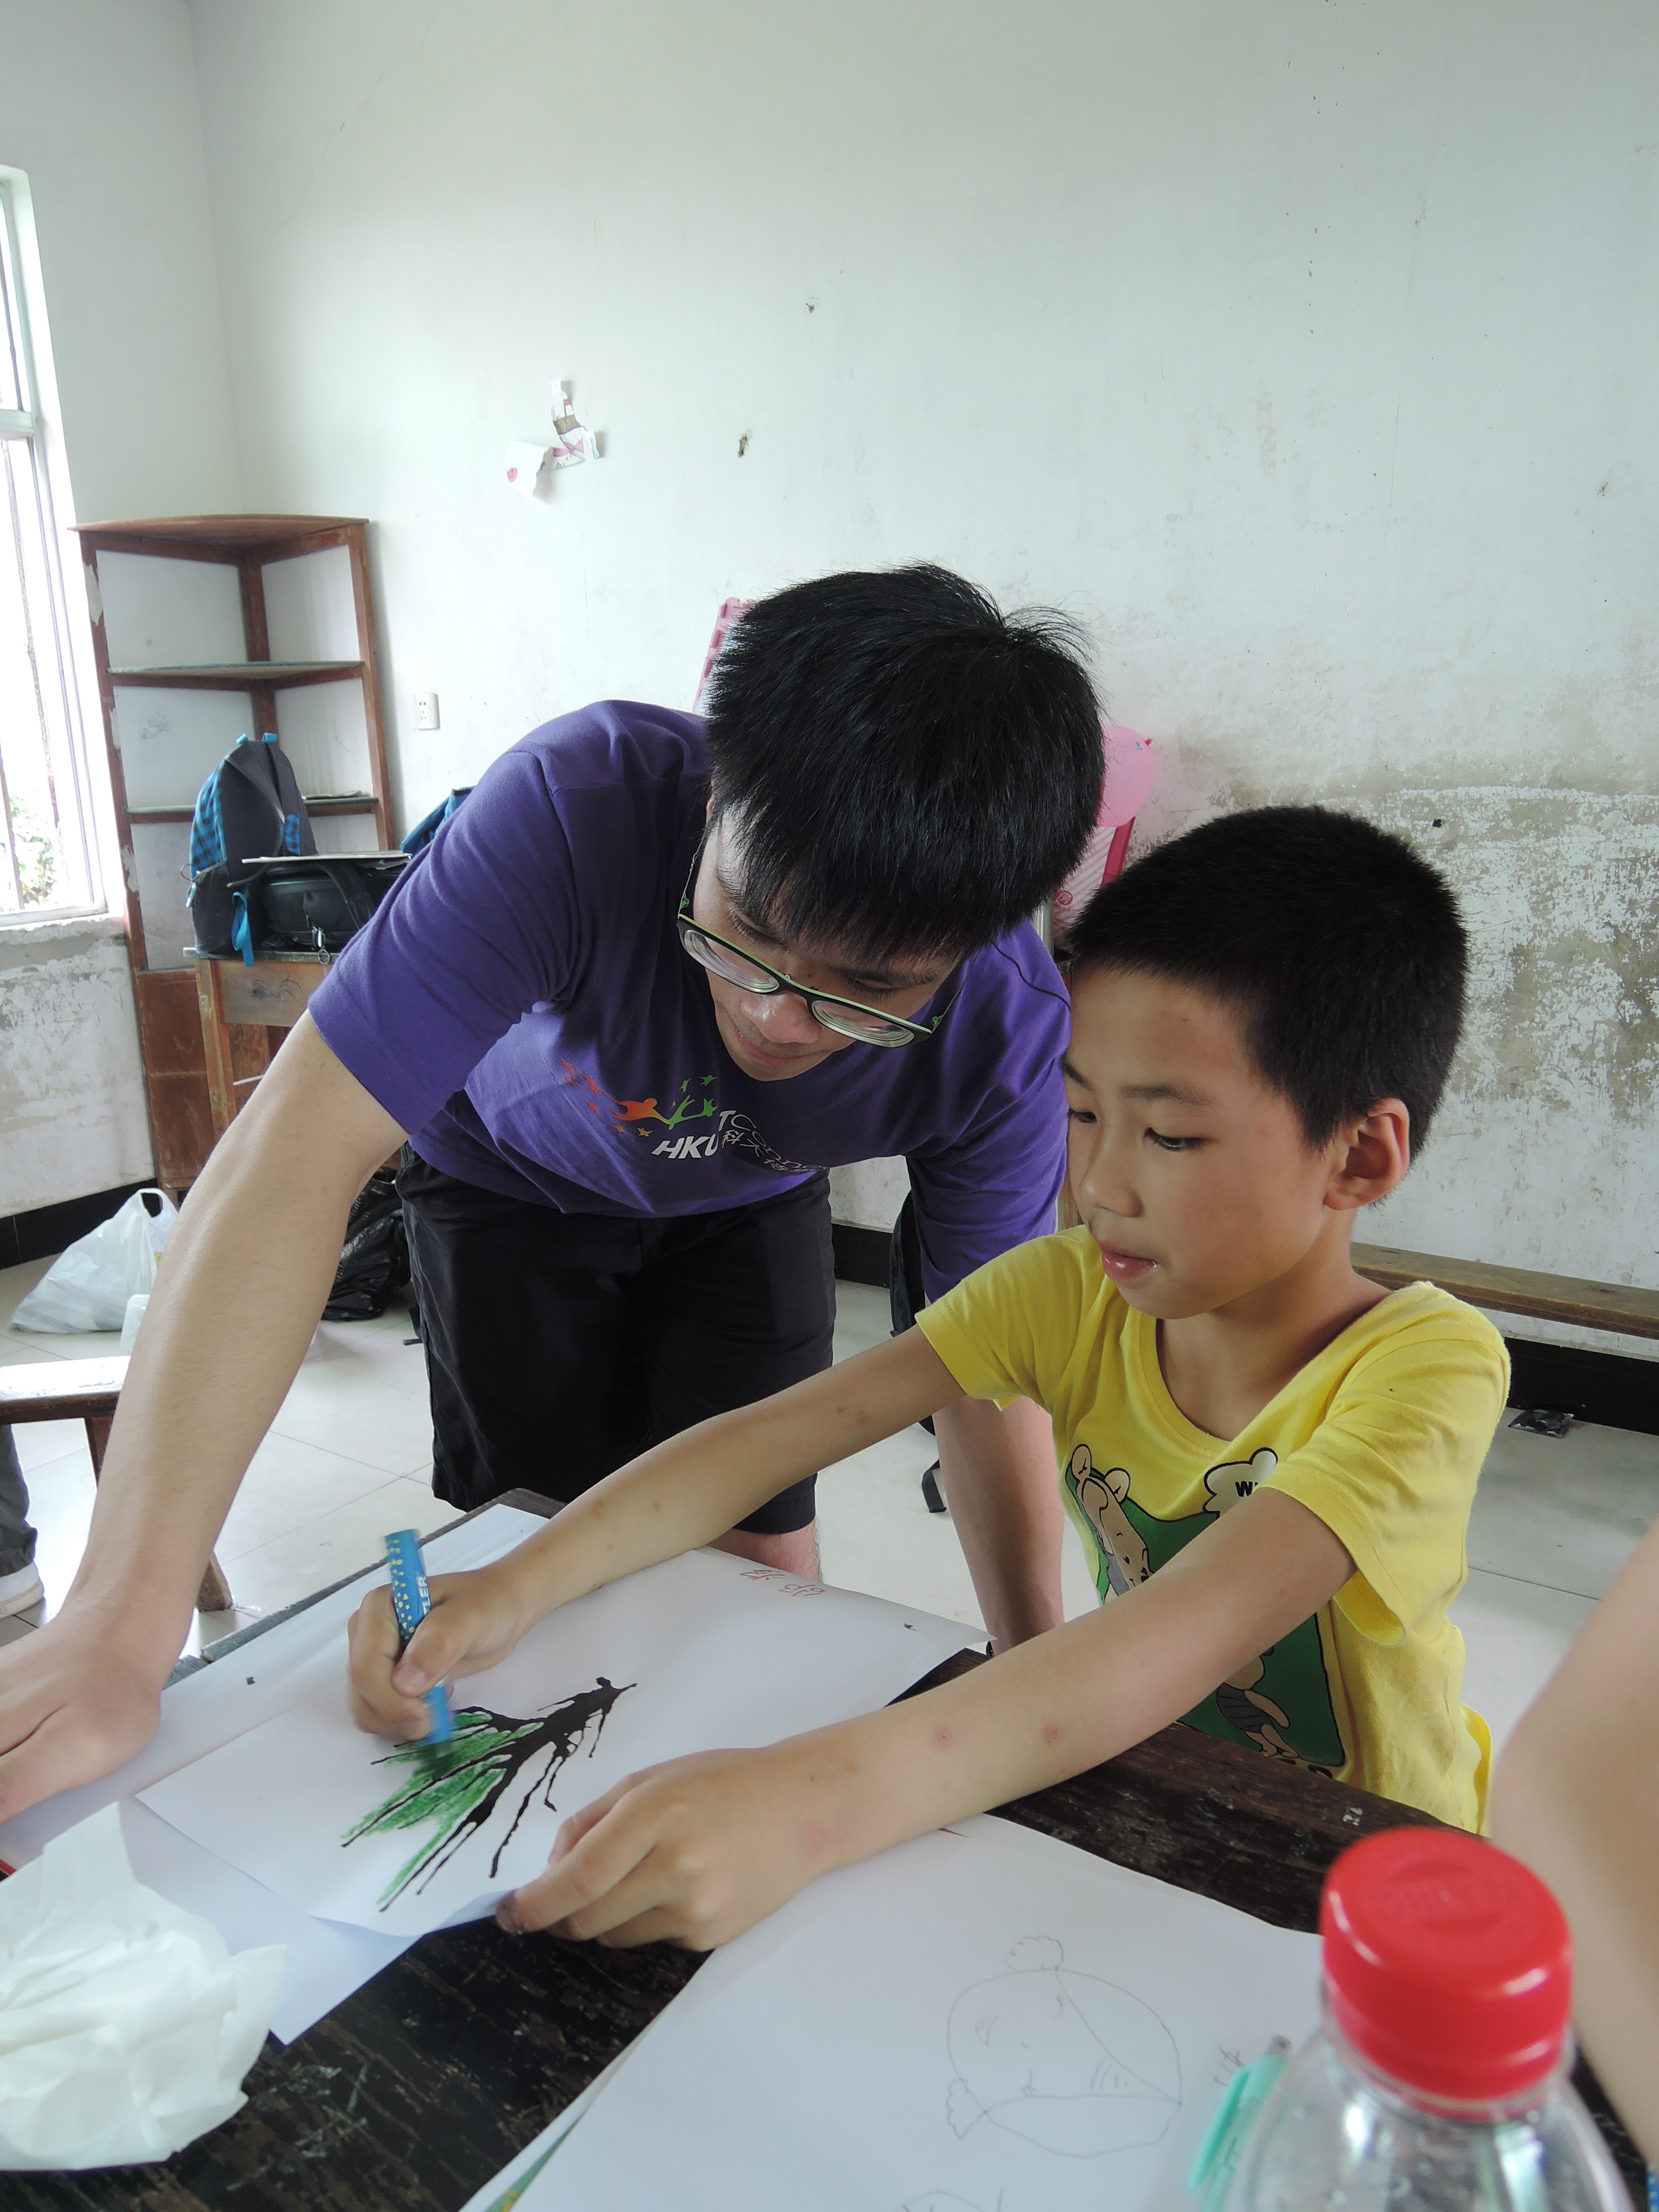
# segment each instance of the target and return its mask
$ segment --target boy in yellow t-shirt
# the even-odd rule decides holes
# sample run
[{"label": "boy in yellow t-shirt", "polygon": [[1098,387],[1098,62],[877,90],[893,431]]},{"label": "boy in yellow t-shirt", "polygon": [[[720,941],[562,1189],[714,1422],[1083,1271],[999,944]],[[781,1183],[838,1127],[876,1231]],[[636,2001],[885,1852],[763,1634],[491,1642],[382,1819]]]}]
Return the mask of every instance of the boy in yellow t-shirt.
[{"label": "boy in yellow t-shirt", "polygon": [[956,1379],[975,1397],[1032,1397],[1053,1414],[1066,1505],[1085,1542],[1102,1599],[1134,1589],[1263,1484],[1302,1504],[1340,1540],[1356,1571],[1331,1600],[1263,1651],[1249,1655],[1183,1717],[1191,1724],[1474,1828],[1483,1807],[1490,1741],[1482,1717],[1459,1704],[1464,1646],[1445,1609],[1465,1578],[1464,1538],[1477,1475],[1507,1390],[1503,1340],[1480,1315],[1425,1283],[1379,1300],[1321,1351],[1247,1424],[1226,1442],[1194,1424],[1171,1396],[1159,1366],[1157,1322],[1119,1295],[1087,1229],[1019,1247],[923,1312],[918,1322]]},{"label": "boy in yellow t-shirt", "polygon": [[[1477,1474],[1507,1393],[1503,1343],[1482,1317],[1424,1284],[1387,1296],[1352,1270],[1353,1216],[1397,1187],[1436,1110],[1461,1029],[1466,942],[1449,890],[1404,843],[1347,816],[1309,808],[1263,810],[1208,823],[1149,856],[1093,900],[1072,939],[1069,1181],[1083,1226],[1004,1255],[923,1313],[919,1328],[775,1397],[681,1434],[608,1477],[501,1563],[432,1581],[433,1611],[403,1655],[386,1592],[372,1594],[352,1622],[353,1707],[362,1726],[411,1738],[426,1733],[430,1683],[495,1662],[553,1605],[720,1534],[792,1481],[964,1396],[1036,1398],[1054,1417],[1065,1502],[1092,1551],[1104,1604],[927,1696],[757,1752],[705,1753],[634,1775],[562,1828],[548,1871],[501,1903],[501,1923],[624,1943],[667,1938],[700,1948],[728,1940],[826,1869],[1080,1771],[1178,1718],[1477,1826],[1489,1751],[1484,1724],[1460,1705],[1463,1646],[1445,1610],[1464,1579],[1464,1537]],[[1035,1549],[1013,1488],[964,1501],[1016,1559]]]}]

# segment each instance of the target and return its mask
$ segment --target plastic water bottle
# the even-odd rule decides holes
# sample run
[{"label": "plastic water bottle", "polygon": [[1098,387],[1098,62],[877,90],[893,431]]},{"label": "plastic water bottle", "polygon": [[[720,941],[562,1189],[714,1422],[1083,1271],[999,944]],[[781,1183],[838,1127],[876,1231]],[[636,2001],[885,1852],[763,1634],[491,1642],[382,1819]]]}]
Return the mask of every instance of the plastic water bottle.
[{"label": "plastic water bottle", "polygon": [[1226,2212],[1630,2212],[1631,2198],[1589,2114],[1570,2084],[1571,1957],[1568,1924],[1553,1894],[1528,1869],[1493,1847],[1460,1832],[1401,1827],[1358,1843],[1333,1866],[1322,1898],[1325,2024],[1279,2075],[1239,2154]]}]

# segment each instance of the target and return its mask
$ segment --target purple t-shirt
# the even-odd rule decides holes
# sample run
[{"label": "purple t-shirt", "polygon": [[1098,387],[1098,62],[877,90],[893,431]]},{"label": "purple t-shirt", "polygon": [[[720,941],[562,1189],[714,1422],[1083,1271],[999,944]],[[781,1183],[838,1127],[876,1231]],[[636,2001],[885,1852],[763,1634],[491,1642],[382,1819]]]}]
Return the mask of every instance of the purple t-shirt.
[{"label": "purple t-shirt", "polygon": [[548,723],[500,757],[335,964],[309,1007],[331,1050],[404,1129],[424,1161],[479,1188],[571,1212],[654,1218],[717,1210],[779,1194],[823,1167],[896,1154],[908,1161],[930,1298],[1007,1248],[1049,1231],[1064,1159],[1064,1103],[1057,1062],[1066,1036],[1067,1003],[1056,969],[1029,924],[965,962],[960,994],[933,1037],[896,1051],[854,1044],[787,1080],[754,1082],[731,1060],[720,1039],[707,975],[678,944],[675,915],[704,818],[709,777],[702,718],[647,705],[608,702]]}]

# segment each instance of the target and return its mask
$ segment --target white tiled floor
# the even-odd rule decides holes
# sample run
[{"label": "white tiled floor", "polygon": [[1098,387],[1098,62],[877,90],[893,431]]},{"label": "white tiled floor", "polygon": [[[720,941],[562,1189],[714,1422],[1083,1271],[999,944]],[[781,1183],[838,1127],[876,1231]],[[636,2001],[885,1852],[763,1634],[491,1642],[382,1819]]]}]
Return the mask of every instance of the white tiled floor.
[{"label": "white tiled floor", "polygon": [[[241,1609],[235,1616],[204,1616],[197,1630],[210,1638],[373,1561],[389,1528],[432,1529],[453,1516],[429,1490],[430,1441],[422,1357],[401,1308],[374,1322],[323,1325],[233,1507],[217,1550]],[[1469,1535],[1469,1583],[1455,1609],[1470,1650],[1465,1698],[1486,1713],[1500,1743],[1547,1676],[1643,1530],[1659,1515],[1659,1439],[1582,1425],[1559,1442],[1501,1429],[1486,1467]],[[820,1484],[820,1534],[826,1578],[977,1623],[977,1603],[949,1518],[927,1513],[919,1479],[934,1455],[931,1438],[915,1428],[846,1461]],[[0,1638],[25,1633],[60,1601],[80,1559],[94,1492],[83,1431],[76,1424],[39,1424],[15,1431],[31,1497],[46,1607],[21,1622],[0,1622]],[[888,1334],[885,1294],[846,1284],[840,1287],[836,1355],[845,1358]],[[88,1357],[115,1349],[115,1339],[27,1336],[0,1325],[0,1363]],[[1089,1609],[1094,1595],[1080,1549],[1068,1534],[1063,1580],[1068,1614]],[[40,1261],[0,1272],[0,1323],[48,1264]]]}]

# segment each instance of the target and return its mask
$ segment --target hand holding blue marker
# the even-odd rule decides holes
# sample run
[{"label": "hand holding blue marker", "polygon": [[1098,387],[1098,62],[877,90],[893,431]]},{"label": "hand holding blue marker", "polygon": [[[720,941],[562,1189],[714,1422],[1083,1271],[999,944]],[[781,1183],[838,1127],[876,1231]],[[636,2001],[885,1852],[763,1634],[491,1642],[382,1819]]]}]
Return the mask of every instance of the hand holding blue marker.
[{"label": "hand holding blue marker", "polygon": [[[385,1539],[393,1607],[400,1634],[400,1655],[431,1609],[430,1596],[418,1534],[407,1528],[387,1535]],[[447,1741],[453,1735],[454,1728],[447,1692],[442,1682],[437,1682],[424,1695],[434,1722],[424,1741],[430,1744]]]}]

